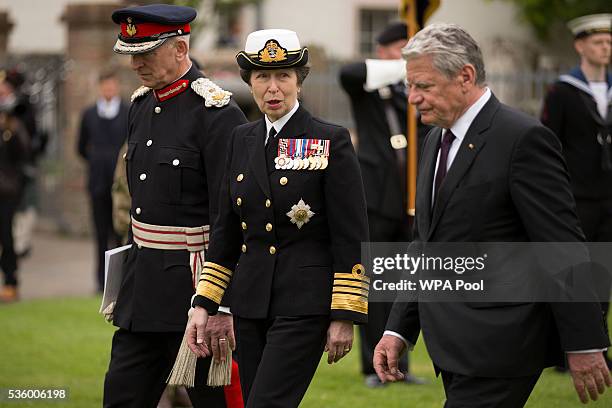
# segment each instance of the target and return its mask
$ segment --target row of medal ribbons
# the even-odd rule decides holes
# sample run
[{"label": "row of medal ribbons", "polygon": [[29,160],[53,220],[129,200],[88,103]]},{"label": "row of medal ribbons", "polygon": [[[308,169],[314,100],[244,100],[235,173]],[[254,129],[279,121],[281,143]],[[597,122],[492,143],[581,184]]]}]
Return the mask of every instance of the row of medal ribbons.
[{"label": "row of medal ribbons", "polygon": [[330,140],[318,139],[280,139],[279,142],[277,156],[274,161],[276,169],[291,170],[322,170],[328,167],[329,159]]}]

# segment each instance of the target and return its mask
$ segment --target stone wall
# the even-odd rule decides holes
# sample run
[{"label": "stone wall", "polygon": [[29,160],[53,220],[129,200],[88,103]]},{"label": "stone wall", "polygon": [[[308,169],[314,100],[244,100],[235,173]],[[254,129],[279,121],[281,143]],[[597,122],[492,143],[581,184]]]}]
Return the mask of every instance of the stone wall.
[{"label": "stone wall", "polygon": [[67,42],[66,57],[69,67],[64,85],[65,103],[64,107],[65,123],[62,142],[62,162],[63,172],[61,184],[61,201],[57,206],[62,209],[60,224],[69,234],[82,234],[91,229],[90,208],[86,191],[86,169],[76,150],[81,113],[86,107],[95,102],[97,95],[97,82],[100,71],[110,66],[118,67],[120,78],[126,78],[123,88],[123,93],[128,96],[135,85],[132,77],[125,72],[129,69],[129,58],[115,54],[112,49],[117,37],[118,27],[111,20],[112,12],[123,5],[119,3],[110,3],[106,4],[68,4],[61,21],[67,26]]}]

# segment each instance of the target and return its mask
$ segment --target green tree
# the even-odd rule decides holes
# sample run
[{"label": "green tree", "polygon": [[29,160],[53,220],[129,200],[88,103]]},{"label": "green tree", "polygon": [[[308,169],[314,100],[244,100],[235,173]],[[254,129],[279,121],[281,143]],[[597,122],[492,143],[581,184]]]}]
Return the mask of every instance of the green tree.
[{"label": "green tree", "polygon": [[565,23],[574,18],[589,14],[609,12],[612,8],[610,0],[503,0],[511,2],[517,5],[523,18],[532,26],[536,33],[540,38],[545,40],[549,38],[550,28],[559,23]]}]

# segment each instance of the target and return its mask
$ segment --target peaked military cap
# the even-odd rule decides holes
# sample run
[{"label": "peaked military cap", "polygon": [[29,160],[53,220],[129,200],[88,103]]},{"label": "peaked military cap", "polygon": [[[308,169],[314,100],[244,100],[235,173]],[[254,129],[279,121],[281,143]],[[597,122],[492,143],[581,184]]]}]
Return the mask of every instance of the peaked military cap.
[{"label": "peaked military cap", "polygon": [[378,35],[376,39],[379,45],[387,45],[396,41],[404,39],[408,39],[407,26],[404,22],[396,22],[390,24],[383,29]]},{"label": "peaked military cap", "polygon": [[250,70],[273,69],[305,66],[308,61],[308,49],[301,46],[297,35],[294,31],[282,29],[269,29],[265,30],[261,30],[250,33],[247,38],[244,51],[239,52],[236,56],[238,65],[243,69]]},{"label": "peaked military cap", "polygon": [[115,11],[112,15],[113,21],[121,26],[121,30],[114,48],[115,52],[121,54],[136,54],[148,52],[160,46],[170,37],[190,34],[190,22],[194,20],[197,14],[195,10],[190,7],[161,4],[148,5],[124,8]]},{"label": "peaked military cap", "polygon": [[572,32],[576,38],[581,38],[592,34],[601,33],[612,33],[612,13],[603,13],[601,14],[596,14],[579,17],[568,22],[568,27]]}]

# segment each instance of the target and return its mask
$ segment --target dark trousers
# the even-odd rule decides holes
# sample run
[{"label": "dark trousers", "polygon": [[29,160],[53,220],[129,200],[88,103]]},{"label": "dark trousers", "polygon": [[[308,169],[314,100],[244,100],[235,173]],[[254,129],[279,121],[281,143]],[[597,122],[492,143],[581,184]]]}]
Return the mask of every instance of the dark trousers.
[{"label": "dark trousers", "polygon": [[238,362],[241,384],[246,408],[287,408],[298,407],[314,375],[324,349],[329,321],[329,316],[306,316],[302,317],[278,317],[267,319],[246,319],[237,317],[235,331],[237,336]]},{"label": "dark trousers", "polygon": [[19,199],[11,197],[0,197],[0,246],[2,253],[0,257],[0,267],[3,272],[5,285],[18,286],[16,274],[17,268],[17,259],[14,247],[13,227],[12,226],[15,213]]},{"label": "dark trousers", "polygon": [[[359,331],[361,340],[360,347],[362,373],[365,375],[375,374],[373,363],[373,358],[374,348],[382,337],[392,306],[392,302],[369,302],[368,307],[368,323],[359,327]],[[411,241],[411,228],[407,216],[401,220],[394,219],[383,217],[376,213],[369,211],[368,216],[370,239],[373,242],[407,242]],[[409,372],[408,352],[399,360],[399,369],[403,372]]]},{"label": "dark trousers", "polygon": [[118,234],[114,231],[113,222],[112,200],[111,191],[94,195],[90,195],[91,201],[94,224],[96,243],[96,274],[98,289],[101,293],[104,288],[104,281],[105,251],[109,249],[109,240],[112,245],[119,246],[121,242]]},{"label": "dark trousers", "polygon": [[520,408],[524,406],[530,395],[541,373],[531,376],[507,378],[494,378],[474,377],[443,371],[441,371],[446,397],[444,408]]},{"label": "dark trousers", "polygon": [[[111,407],[156,408],[166,385],[166,381],[175,361],[182,338],[184,333],[135,333],[122,329],[118,329],[113,336],[111,358],[109,368],[105,378],[103,407]],[[187,389],[194,408],[226,408],[225,397],[223,387],[209,387],[205,385],[211,359],[198,359],[196,371],[196,383],[194,388]]]}]

